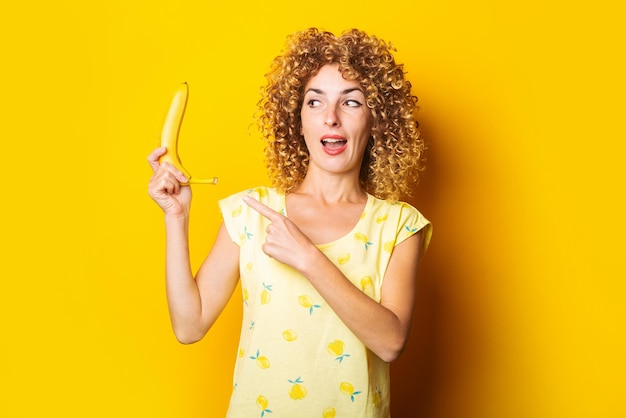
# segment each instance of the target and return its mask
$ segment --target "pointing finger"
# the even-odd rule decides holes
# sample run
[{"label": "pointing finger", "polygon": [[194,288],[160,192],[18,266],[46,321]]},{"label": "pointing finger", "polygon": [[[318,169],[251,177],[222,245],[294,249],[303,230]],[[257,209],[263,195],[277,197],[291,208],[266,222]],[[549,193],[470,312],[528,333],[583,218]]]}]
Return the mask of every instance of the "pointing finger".
[{"label": "pointing finger", "polygon": [[264,204],[255,199],[245,195],[242,199],[246,204],[263,216],[272,222],[278,219],[283,216],[282,215]]}]

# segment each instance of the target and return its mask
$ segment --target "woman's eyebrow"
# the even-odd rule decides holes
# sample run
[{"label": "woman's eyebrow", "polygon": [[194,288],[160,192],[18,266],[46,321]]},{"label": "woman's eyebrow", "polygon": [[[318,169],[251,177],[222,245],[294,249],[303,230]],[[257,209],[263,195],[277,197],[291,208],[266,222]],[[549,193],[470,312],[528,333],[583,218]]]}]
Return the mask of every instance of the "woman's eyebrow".
[{"label": "woman's eyebrow", "polygon": [[342,93],[343,95],[348,94],[354,91],[358,91],[364,94],[365,94],[361,88],[359,87],[353,87],[355,88],[350,88],[343,91]]},{"label": "woman's eyebrow", "polygon": [[313,92],[317,94],[324,94],[326,93],[322,90],[314,88],[310,88],[305,91],[305,95],[309,93],[309,92]]},{"label": "woman's eyebrow", "polygon": [[[354,91],[358,91],[364,94],[365,94],[361,88],[357,87],[352,87],[354,88],[349,88],[342,91],[341,94],[344,95],[348,94]],[[325,91],[320,89],[314,88],[310,88],[305,91],[305,95],[310,92],[313,92],[317,94],[325,95],[326,93]]]}]

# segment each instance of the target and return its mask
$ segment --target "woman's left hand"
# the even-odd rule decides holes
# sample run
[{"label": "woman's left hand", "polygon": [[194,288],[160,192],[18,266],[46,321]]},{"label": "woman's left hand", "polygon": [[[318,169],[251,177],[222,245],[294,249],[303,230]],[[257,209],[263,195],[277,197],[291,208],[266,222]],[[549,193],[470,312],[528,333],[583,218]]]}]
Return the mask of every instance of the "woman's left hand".
[{"label": "woman's left hand", "polygon": [[245,195],[242,200],[249,206],[271,222],[266,229],[266,240],[262,247],[264,253],[280,262],[290,266],[302,272],[304,265],[310,257],[311,251],[318,250],[311,241],[290,219],[255,199]]}]

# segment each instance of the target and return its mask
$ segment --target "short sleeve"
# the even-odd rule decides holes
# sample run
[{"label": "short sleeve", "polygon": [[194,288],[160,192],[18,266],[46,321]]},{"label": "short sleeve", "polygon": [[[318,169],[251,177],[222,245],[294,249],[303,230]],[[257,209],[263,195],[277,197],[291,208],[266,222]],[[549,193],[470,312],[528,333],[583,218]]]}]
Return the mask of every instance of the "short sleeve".
[{"label": "short sleeve", "polygon": [[423,231],[423,251],[425,251],[429,246],[432,234],[432,223],[426,218],[415,208],[409,204],[402,202],[400,205],[400,211],[398,227],[401,228],[397,231],[398,235],[396,241],[396,245],[402,242],[420,231]]},{"label": "short sleeve", "polygon": [[218,202],[226,228],[233,242],[241,247],[259,233],[263,234],[269,221],[242,201],[243,196],[250,196],[276,211],[284,213],[284,194],[277,193],[275,189],[263,186],[259,186],[232,195],[223,199]]},{"label": "short sleeve", "polygon": [[218,203],[226,229],[233,242],[240,246],[242,245],[242,238],[245,233],[244,218],[243,214],[245,205],[241,198],[246,193],[242,192],[230,196],[219,201]]}]

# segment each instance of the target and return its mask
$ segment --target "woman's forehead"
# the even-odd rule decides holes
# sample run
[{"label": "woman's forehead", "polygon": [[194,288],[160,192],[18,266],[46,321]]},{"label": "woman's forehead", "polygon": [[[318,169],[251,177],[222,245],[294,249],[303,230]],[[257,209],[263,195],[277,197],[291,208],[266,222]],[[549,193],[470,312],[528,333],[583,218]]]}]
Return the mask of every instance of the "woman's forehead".
[{"label": "woman's forehead", "polygon": [[320,70],[312,77],[308,81],[305,86],[305,92],[310,90],[319,91],[326,93],[333,92],[351,92],[357,90],[363,92],[359,82],[355,80],[350,80],[345,78],[338,64],[327,64],[320,68]]}]

